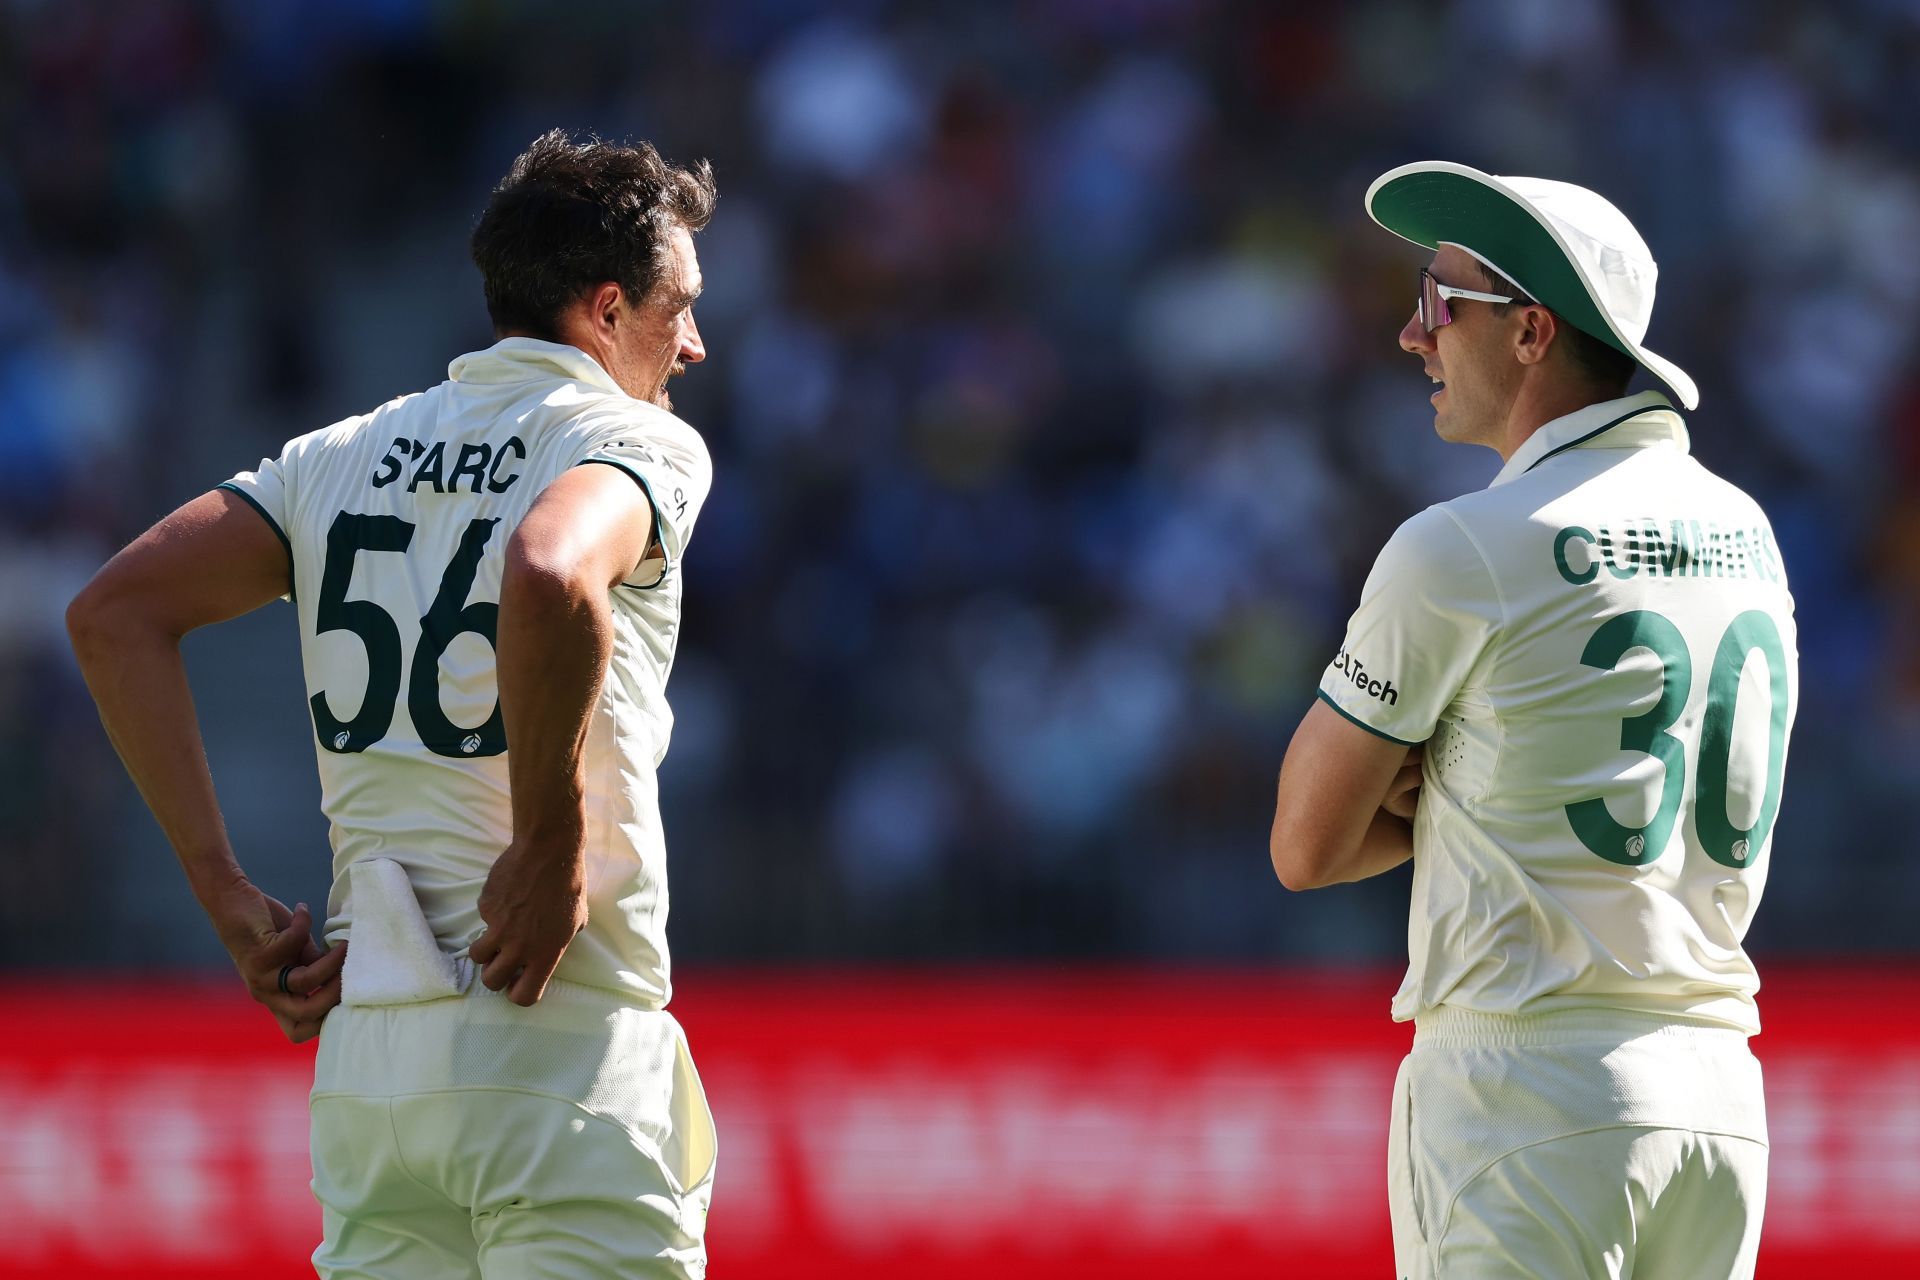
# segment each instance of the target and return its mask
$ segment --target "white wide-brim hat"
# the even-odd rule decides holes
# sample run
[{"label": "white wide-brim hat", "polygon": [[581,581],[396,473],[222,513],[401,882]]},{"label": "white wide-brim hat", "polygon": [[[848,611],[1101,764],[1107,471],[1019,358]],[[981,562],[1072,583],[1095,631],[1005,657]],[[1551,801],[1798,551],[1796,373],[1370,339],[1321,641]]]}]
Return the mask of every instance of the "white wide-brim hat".
[{"label": "white wide-brim hat", "polygon": [[1366,194],[1366,208],[1375,221],[1391,232],[1428,249],[1452,243],[1474,256],[1574,327],[1627,354],[1665,383],[1689,411],[1699,404],[1696,384],[1681,368],[1642,345],[1652,313],[1658,270],[1647,245],[1622,212],[1599,194],[1577,185],[1528,177],[1497,177],[1460,164],[1422,161],[1396,168],[1376,178]]}]

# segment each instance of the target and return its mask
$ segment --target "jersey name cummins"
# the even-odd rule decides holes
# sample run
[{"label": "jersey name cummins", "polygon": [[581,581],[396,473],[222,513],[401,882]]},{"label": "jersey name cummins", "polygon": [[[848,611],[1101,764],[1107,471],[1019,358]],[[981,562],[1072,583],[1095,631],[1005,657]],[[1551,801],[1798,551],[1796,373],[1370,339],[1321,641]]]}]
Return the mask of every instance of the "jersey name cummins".
[{"label": "jersey name cummins", "polygon": [[1641,1011],[1757,1031],[1757,977],[1742,944],[1765,883],[1798,687],[1796,629],[1784,568],[1768,521],[1752,499],[1690,458],[1684,424],[1657,391],[1591,406],[1541,427],[1486,489],[1432,507],[1404,523],[1380,554],[1319,695],[1364,729],[1408,744],[1427,743],[1416,825],[1409,971],[1393,1005],[1396,1018],[1408,1020],[1442,1004],[1485,1013],[1529,1013],[1584,1007]]},{"label": "jersey name cummins", "polygon": [[615,647],[585,746],[588,924],[566,951],[555,977],[621,993],[644,1007],[660,1007],[671,996],[665,926],[669,898],[654,770],[668,747],[672,718],[664,695],[680,626],[682,554],[711,482],[711,464],[700,435],[665,410],[627,396],[594,360],[571,346],[513,337],[451,363],[448,382],[289,442],[281,455],[225,484],[259,509],[287,544],[326,815],[331,823],[333,878],[326,932],[334,942],[349,934],[354,912],[346,869],[363,858],[388,857],[404,866],[441,947],[458,952],[483,932],[476,902],[488,870],[512,837],[506,747],[498,703],[493,645],[505,548],[516,526],[545,487],[569,468],[589,462],[617,466],[645,490],[654,508],[656,546],[630,578],[611,593]]}]

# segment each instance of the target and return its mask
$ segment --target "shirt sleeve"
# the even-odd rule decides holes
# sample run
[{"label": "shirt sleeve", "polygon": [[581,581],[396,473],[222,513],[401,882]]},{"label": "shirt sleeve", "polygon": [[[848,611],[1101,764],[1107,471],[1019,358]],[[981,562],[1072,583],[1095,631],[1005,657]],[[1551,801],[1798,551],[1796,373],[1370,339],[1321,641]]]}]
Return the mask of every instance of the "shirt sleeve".
[{"label": "shirt sleeve", "polygon": [[215,487],[233,492],[257,512],[277,536],[287,551],[290,589],[283,599],[295,600],[295,585],[293,581],[293,548],[288,532],[290,526],[287,478],[287,452],[278,458],[263,459],[255,470],[243,471]]},{"label": "shirt sleeve", "polygon": [[1434,506],[1405,522],[1381,551],[1366,582],[1359,606],[1349,622],[1343,647],[1321,677],[1318,696],[1352,722],[1379,736],[1409,746],[1428,740],[1442,715],[1466,684],[1504,617],[1497,588],[1486,562],[1460,525],[1443,508]]},{"label": "shirt sleeve", "polygon": [[639,416],[626,418],[597,432],[580,464],[610,465],[628,474],[645,493],[654,512],[654,543],[658,550],[638,565],[624,585],[645,589],[661,586],[683,556],[695,523],[712,484],[711,457],[697,432],[667,412],[649,407]]}]

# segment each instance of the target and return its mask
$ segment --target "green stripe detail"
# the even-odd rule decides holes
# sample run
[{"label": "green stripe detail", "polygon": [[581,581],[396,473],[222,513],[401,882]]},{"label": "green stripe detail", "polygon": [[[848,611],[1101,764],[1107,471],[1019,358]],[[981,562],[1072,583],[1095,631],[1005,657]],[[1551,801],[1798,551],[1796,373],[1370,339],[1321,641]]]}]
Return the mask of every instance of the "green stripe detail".
[{"label": "green stripe detail", "polygon": [[1525,469],[1529,472],[1551,457],[1580,445],[1631,419],[1656,410],[1658,405],[1651,409],[1644,407],[1625,414],[1583,435],[1549,450]]},{"label": "green stripe detail", "polygon": [[1323,690],[1316,690],[1316,696],[1344,718],[1372,735],[1408,748],[1420,745],[1416,742],[1399,739],[1372,726],[1359,719],[1344,709]]},{"label": "green stripe detail", "polygon": [[665,583],[673,568],[673,558],[664,541],[657,536],[663,524],[659,506],[646,477],[628,464],[615,458],[591,455],[575,465],[597,464],[613,467],[628,475],[640,487],[647,498],[653,519],[653,527],[650,531],[650,542],[658,542],[665,563],[658,580],[652,584],[644,585],[621,583],[635,590],[655,590]]},{"label": "green stripe detail", "polygon": [[234,482],[226,480],[215,487],[226,490],[239,497],[260,515],[283,545],[287,555],[289,587],[288,596],[290,600],[296,599],[293,547],[288,536],[281,526],[256,498]]}]

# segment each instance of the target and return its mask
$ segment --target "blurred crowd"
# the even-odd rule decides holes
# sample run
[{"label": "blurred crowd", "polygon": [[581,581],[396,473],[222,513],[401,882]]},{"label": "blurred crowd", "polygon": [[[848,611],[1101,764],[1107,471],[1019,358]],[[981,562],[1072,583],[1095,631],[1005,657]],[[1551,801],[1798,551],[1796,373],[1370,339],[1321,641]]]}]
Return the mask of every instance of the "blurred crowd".
[{"label": "blurred crowd", "polygon": [[[64,645],[60,610],[96,564],[155,517],[308,430],[439,379],[447,359],[491,340],[465,241],[491,183],[548,126],[654,140],[675,160],[713,159],[722,201],[700,244],[708,361],[675,385],[676,407],[712,444],[718,479],[687,558],[686,625],[670,692],[678,729],[662,776],[679,954],[704,960],[1395,959],[1406,927],[1401,879],[1291,898],[1268,871],[1264,842],[1277,766],[1379,545],[1414,510],[1490,480],[1497,458],[1435,440],[1418,363],[1395,348],[1424,256],[1366,220],[1365,185],[1391,165],[1435,157],[1595,186],[1634,218],[1663,268],[1650,341],[1699,380],[1695,452],[1756,495],[1773,516],[1799,602],[1804,686],[1758,953],[1910,949],[1920,771],[1920,311],[1920,5],[1911,0],[1480,0],[1301,4],[1231,0],[885,0],[536,5],[528,0],[0,0],[0,965],[119,965],[219,958],[98,726]],[[274,893],[323,901],[327,860],[289,609],[195,641],[204,725],[242,859]]]}]

